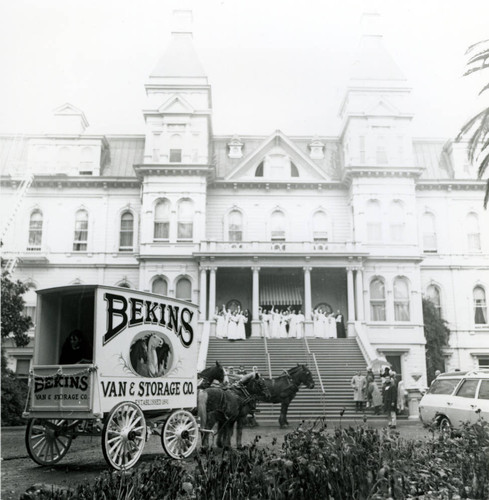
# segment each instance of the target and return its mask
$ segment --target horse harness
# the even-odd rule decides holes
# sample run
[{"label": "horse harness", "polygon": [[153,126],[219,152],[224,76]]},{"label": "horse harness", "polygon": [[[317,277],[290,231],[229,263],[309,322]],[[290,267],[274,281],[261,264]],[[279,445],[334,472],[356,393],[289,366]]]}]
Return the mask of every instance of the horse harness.
[{"label": "horse harness", "polygon": [[[238,396],[239,404],[239,412],[245,405],[250,404],[250,414],[256,409],[256,398],[253,394],[252,396],[243,384],[236,383],[231,386],[227,387],[223,387],[222,389],[219,406],[224,409],[225,397],[225,391],[231,390]],[[232,417],[227,415],[225,410],[219,410],[226,418],[225,424],[230,421]],[[239,396],[243,396],[243,399]]]}]

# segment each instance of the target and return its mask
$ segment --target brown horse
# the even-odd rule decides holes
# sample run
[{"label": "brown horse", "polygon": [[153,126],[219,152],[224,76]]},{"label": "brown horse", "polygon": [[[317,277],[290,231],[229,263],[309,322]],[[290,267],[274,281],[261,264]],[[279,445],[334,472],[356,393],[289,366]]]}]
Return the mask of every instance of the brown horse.
[{"label": "brown horse", "polygon": [[259,399],[262,401],[281,404],[281,410],[279,419],[279,423],[281,428],[288,426],[287,415],[288,408],[291,402],[295,397],[299,389],[300,385],[305,385],[308,389],[313,389],[315,384],[310,369],[304,364],[297,364],[297,366],[287,370],[281,375],[272,379],[264,379],[271,395],[269,399]]},{"label": "brown horse", "polygon": [[[205,430],[211,430],[217,422],[218,427],[217,434],[217,447],[231,447],[231,440],[235,423],[237,424],[236,445],[240,448],[242,440],[242,430],[245,420],[249,413],[255,409],[257,398],[270,398],[270,393],[266,387],[265,380],[257,373],[253,372],[245,376],[237,383],[227,388],[219,388],[211,387],[198,392],[198,411],[200,422],[200,427]],[[208,432],[202,432],[202,446],[206,447],[208,443]]]}]

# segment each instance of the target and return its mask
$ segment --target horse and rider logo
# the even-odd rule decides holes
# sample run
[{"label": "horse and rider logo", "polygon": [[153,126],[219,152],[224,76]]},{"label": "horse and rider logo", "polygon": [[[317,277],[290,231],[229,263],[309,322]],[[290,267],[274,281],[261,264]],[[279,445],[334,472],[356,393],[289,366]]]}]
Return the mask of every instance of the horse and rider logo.
[{"label": "horse and rider logo", "polygon": [[130,347],[130,360],[133,371],[141,376],[153,378],[163,376],[169,369],[173,360],[173,351],[170,342],[166,336],[159,332],[151,331],[146,331],[135,336]]}]

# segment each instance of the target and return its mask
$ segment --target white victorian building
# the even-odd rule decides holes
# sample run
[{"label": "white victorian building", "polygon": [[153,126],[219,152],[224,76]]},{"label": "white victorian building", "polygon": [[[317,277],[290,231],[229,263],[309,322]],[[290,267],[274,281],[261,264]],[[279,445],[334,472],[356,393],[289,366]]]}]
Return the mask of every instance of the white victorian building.
[{"label": "white victorian building", "polygon": [[[367,358],[383,355],[402,373],[407,387],[426,384],[422,297],[429,296],[451,328],[450,344],[446,352],[446,369],[489,366],[489,331],[487,301],[489,290],[489,216],[482,206],[484,185],[466,158],[465,145],[438,140],[414,138],[411,133],[412,110],[410,84],[386,50],[379,34],[365,34],[342,101],[338,105],[343,127],[337,137],[288,136],[278,129],[267,136],[213,135],[211,86],[194,50],[191,33],[178,31],[146,82],[147,103],[143,111],[146,127],[145,135],[91,135],[83,112],[68,103],[57,108],[51,133],[36,136],[16,135],[0,137],[2,237],[2,254],[14,276],[32,287],[26,298],[29,313],[34,313],[36,289],[76,283],[97,283],[153,291],[199,303],[202,333],[213,336],[215,307],[238,305],[251,311],[253,336],[260,336],[259,307],[301,307],[306,317],[306,334],[312,334],[311,310],[320,305],[331,311],[341,310],[346,319],[348,336],[357,337]],[[29,368],[29,349],[9,349],[11,367],[21,373]]]}]

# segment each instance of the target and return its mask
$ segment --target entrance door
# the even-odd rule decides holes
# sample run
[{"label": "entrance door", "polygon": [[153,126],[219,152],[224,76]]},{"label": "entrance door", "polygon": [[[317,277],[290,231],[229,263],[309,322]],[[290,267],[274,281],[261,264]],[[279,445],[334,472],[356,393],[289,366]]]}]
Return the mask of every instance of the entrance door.
[{"label": "entrance door", "polygon": [[392,370],[396,372],[396,374],[401,376],[401,380],[402,378],[401,359],[401,355],[386,355],[386,360],[391,364]]}]

